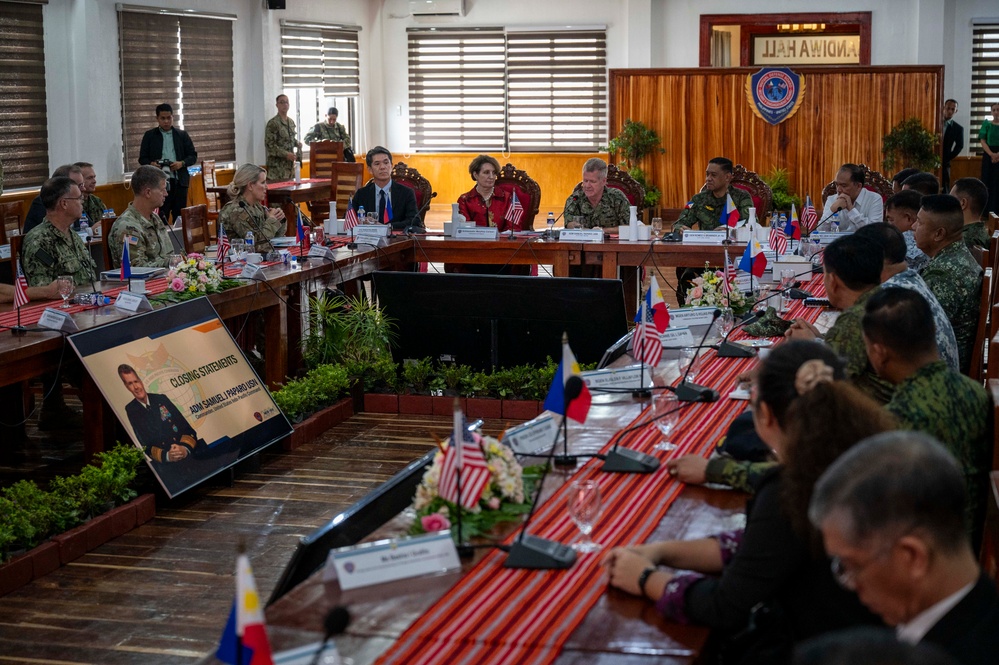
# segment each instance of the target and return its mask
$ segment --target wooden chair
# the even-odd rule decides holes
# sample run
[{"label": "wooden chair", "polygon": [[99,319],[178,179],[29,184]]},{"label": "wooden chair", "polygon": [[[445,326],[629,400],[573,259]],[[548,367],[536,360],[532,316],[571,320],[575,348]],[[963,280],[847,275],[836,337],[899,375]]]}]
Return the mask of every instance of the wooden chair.
[{"label": "wooden chair", "polygon": [[524,215],[521,221],[521,226],[525,231],[534,229],[534,223],[540,209],[541,190],[539,184],[523,171],[518,169],[508,162],[500,171],[495,182],[495,188],[507,192],[515,191],[519,201],[524,210]]},{"label": "wooden chair", "polygon": [[185,253],[203,253],[210,241],[208,225],[207,207],[205,204],[195,205],[181,209],[182,229]]},{"label": "wooden chair", "polygon": [[[623,192],[629,200],[630,205],[636,206],[640,209],[644,207],[645,193],[644,187],[624,170],[619,168],[613,164],[608,164],[607,185]],[[581,182],[577,187],[581,188]]]},{"label": "wooden chair", "polygon": [[20,230],[24,215],[24,206],[23,201],[12,201],[8,202],[0,203],[0,244],[7,244],[10,231],[15,230]]},{"label": "wooden chair", "polygon": [[104,266],[104,270],[111,270],[119,266],[121,260],[116,260],[111,256],[110,239],[111,226],[108,226],[104,231],[101,238],[101,243]]},{"label": "wooden chair", "polygon": [[[865,176],[865,181],[864,188],[879,194],[882,198],[884,202],[893,195],[893,190],[891,181],[879,172],[871,169],[863,163],[859,165]],[[835,180],[827,184],[822,191],[821,201],[817,207],[821,209],[824,204],[825,200],[836,192]]]},{"label": "wooden chair", "polygon": [[425,225],[425,220],[428,207],[427,205],[433,192],[430,182],[415,169],[408,167],[404,162],[399,162],[394,167],[392,173],[392,180],[405,185],[413,190],[416,200],[417,209],[423,211],[420,215],[421,224]]},{"label": "wooden chair", "polygon": [[[753,205],[757,212],[757,219],[763,221],[771,211],[773,196],[771,188],[754,172],[747,169],[742,164],[737,164],[733,168],[732,186],[751,194]],[[701,192],[705,191],[705,186],[701,186]]]},{"label": "wooden chair", "polygon": [[[988,341],[987,333],[988,329],[988,317],[990,312],[991,278],[991,273],[983,274],[980,290],[980,304],[978,322],[976,328],[976,333],[968,373],[969,377],[976,381],[982,382],[986,375],[986,369],[984,365],[985,355],[985,346]],[[999,361],[999,358],[993,360]]]},{"label": "wooden chair", "polygon": [[[22,250],[24,235],[16,235],[8,237],[8,241],[10,245],[12,260],[16,260],[19,257]],[[12,276],[16,269],[15,267],[12,271]]]},{"label": "wooden chair", "polygon": [[[325,140],[310,143],[310,179],[329,179],[332,174],[332,165],[337,162],[343,162],[343,141],[331,141]],[[309,214],[314,224],[320,224],[329,217],[328,201],[308,201]]]},{"label": "wooden chair", "polygon": [[331,180],[331,198],[327,203],[327,218],[328,216],[328,203],[334,201],[337,218],[342,219],[346,213],[346,207],[350,198],[362,185],[364,166],[363,162],[346,162],[341,161],[332,163]]},{"label": "wooden chair", "polygon": [[217,186],[217,181],[215,169],[215,160],[202,160],[202,172],[203,182],[207,204],[207,209],[208,219],[213,221],[217,219],[218,215],[223,203],[219,201],[219,195],[209,191],[209,188]]}]

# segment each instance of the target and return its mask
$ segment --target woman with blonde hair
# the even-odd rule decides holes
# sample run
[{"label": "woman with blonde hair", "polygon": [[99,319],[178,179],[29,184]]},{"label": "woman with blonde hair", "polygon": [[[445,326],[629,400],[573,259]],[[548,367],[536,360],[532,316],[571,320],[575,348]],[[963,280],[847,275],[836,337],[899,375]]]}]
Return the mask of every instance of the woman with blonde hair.
[{"label": "woman with blonde hair", "polygon": [[283,234],[285,227],[285,213],[279,208],[265,208],[263,204],[267,194],[266,171],[257,165],[247,163],[237,169],[227,191],[231,200],[219,211],[218,223],[230,239],[244,239],[247,232],[252,230],[254,237],[254,251],[261,252],[273,251],[270,239]]},{"label": "woman with blonde hair", "polygon": [[[746,528],[698,540],[651,543],[613,549],[604,557],[611,586],[653,599],[659,612],[678,622],[706,625],[716,630],[727,662],[758,663],[787,662],[793,643],[825,632],[865,623],[881,623],[861,605],[855,594],[838,586],[818,535],[808,520],[807,511],[813,487],[820,475],[841,453],[868,436],[895,428],[893,419],[872,400],[845,381],[844,363],[827,347],[814,341],[785,342],[770,353],[755,376],[750,402],[758,435],[774,450],[780,465],[759,481],[756,493],[747,508]],[[659,570],[660,564],[682,572]]]}]

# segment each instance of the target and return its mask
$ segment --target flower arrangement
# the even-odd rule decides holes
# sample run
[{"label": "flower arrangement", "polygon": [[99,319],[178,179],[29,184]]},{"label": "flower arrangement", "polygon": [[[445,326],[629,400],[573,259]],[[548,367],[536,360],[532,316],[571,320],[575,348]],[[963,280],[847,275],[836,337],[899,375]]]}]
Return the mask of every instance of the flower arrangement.
[{"label": "flower arrangement", "polygon": [[693,280],[693,286],[688,292],[686,304],[692,306],[730,307],[737,316],[743,314],[750,308],[750,303],[743,292],[736,287],[734,275],[729,278],[730,294],[724,294],[722,288],[724,277],[723,271],[713,269],[706,263],[704,272],[698,277]]},{"label": "flower arrangement", "polygon": [[209,261],[201,254],[190,252],[182,262],[168,271],[166,276],[167,284],[167,291],[157,296],[153,296],[151,300],[166,302],[178,302],[208,294],[217,293],[237,285],[238,281],[225,279],[222,271]]},{"label": "flower arrangement", "polygon": [[[486,533],[495,525],[503,522],[516,521],[530,510],[530,502],[526,500],[535,483],[540,477],[540,467],[522,468],[513,451],[493,437],[482,436],[481,443],[491,476],[477,504],[471,509],[462,509],[462,535],[466,538]],[[417,489],[413,504],[417,518],[409,531],[413,535],[450,528],[456,529],[455,521],[457,505],[439,496],[439,480],[445,454],[439,450]]]}]

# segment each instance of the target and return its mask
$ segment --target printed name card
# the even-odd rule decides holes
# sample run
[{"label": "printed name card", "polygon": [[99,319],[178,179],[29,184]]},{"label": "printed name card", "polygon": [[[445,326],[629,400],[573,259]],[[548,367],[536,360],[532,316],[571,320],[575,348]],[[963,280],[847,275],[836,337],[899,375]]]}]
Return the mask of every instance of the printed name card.
[{"label": "printed name card", "polygon": [[678,348],[692,346],[696,343],[689,328],[670,328],[661,334],[661,338],[664,348]]},{"label": "printed name card", "polygon": [[588,229],[562,229],[559,236],[559,242],[604,242],[604,233],[602,228],[590,228]]},{"label": "printed name card", "polygon": [[351,232],[353,237],[362,236],[380,238],[384,238],[389,236],[391,232],[391,226],[386,224],[361,224],[356,226],[352,227]]},{"label": "printed name card", "polygon": [[73,332],[78,332],[79,328],[73,319],[68,313],[51,308],[46,308],[38,321],[38,326],[47,329],[72,333]]},{"label": "printed name card", "polygon": [[753,284],[754,282],[758,284],[759,280],[754,278],[748,273],[740,272],[736,274],[735,283],[735,288],[743,292],[748,292],[752,290]]},{"label": "printed name card", "polygon": [[116,308],[121,310],[135,313],[143,311],[151,311],[152,307],[145,295],[133,293],[128,291],[120,291],[114,304]]},{"label": "printed name card", "polygon": [[416,537],[384,540],[336,549],[331,552],[341,589],[348,590],[423,575],[443,572],[460,567],[458,555],[449,529]]},{"label": "printed name card", "polygon": [[706,231],[684,230],[682,240],[683,243],[713,244],[723,244],[726,238],[725,231]]},{"label": "printed name card", "polygon": [[11,247],[9,243],[5,245],[0,245],[0,259],[11,259]]},{"label": "printed name card", "polygon": [[459,227],[453,230],[453,236],[455,239],[470,240],[498,240],[498,229],[495,227],[476,227]]},{"label": "printed name card", "polygon": [[560,425],[560,420],[550,415],[542,415],[519,426],[507,430],[504,434],[502,443],[509,446],[514,452],[524,455],[541,455],[546,453],[554,443],[556,434]]},{"label": "printed name card", "polygon": [[696,326],[694,325],[706,325],[712,323],[715,307],[682,307],[684,308],[669,309],[670,319],[669,328]]},{"label": "printed name card", "polygon": [[312,245],[309,250],[307,256],[315,258],[327,259],[331,261],[335,259],[332,250],[327,247],[320,245]]},{"label": "printed name card", "polygon": [[843,236],[852,234],[852,231],[842,231],[838,232],[826,231],[815,231],[810,234],[809,237],[813,242],[818,242],[823,245],[827,245],[836,239]]},{"label": "printed name card", "polygon": [[580,375],[587,387],[599,390],[601,388],[619,388],[638,389],[647,387],[652,384],[652,373],[655,368],[645,364],[637,364],[629,366],[616,368],[608,368],[583,372]]},{"label": "printed name card", "polygon": [[260,274],[262,269],[257,265],[249,263],[246,263],[243,268],[239,276],[240,278],[251,279],[263,278]]}]

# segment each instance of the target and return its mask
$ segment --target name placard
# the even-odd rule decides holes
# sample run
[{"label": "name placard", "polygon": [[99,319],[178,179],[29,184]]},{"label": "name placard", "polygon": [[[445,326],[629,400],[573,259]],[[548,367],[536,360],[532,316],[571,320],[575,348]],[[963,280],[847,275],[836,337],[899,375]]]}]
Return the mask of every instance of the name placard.
[{"label": "name placard", "polygon": [[828,244],[840,237],[852,234],[852,231],[841,231],[837,232],[829,231],[815,231],[810,234],[809,237],[813,242],[817,242],[824,245]]},{"label": "name placard", "polygon": [[114,305],[117,309],[135,313],[142,311],[149,311],[153,308],[145,295],[138,294],[127,291],[120,291],[116,299]]},{"label": "name placard", "polygon": [[727,236],[724,231],[706,231],[684,230],[682,236],[682,243],[715,244],[723,244]]},{"label": "name placard", "polygon": [[78,326],[69,314],[52,308],[46,308],[38,321],[38,326],[43,328],[71,333],[79,331]]},{"label": "name placard", "polygon": [[516,427],[508,429],[505,433],[502,442],[519,454],[528,455],[536,455],[545,454],[554,443],[556,434],[561,421],[550,415],[543,415]]},{"label": "name placard", "polygon": [[624,367],[587,371],[580,374],[586,386],[595,389],[615,387],[636,389],[647,387],[652,384],[652,373],[655,368],[645,364],[639,364]]},{"label": "name placard", "polygon": [[257,264],[246,263],[239,276],[240,278],[253,279],[259,278],[262,270]]},{"label": "name placard", "polygon": [[604,242],[604,233],[602,228],[591,228],[587,229],[562,229],[559,236],[559,241],[564,242]]},{"label": "name placard", "polygon": [[715,307],[684,307],[669,310],[670,318],[669,328],[685,327],[710,324],[713,320]]},{"label": "name placard", "polygon": [[452,230],[454,239],[469,240],[491,240],[493,241],[498,239],[498,229],[495,227],[460,227]]},{"label": "name placard", "polygon": [[0,259],[11,259],[11,247],[9,243],[5,245],[0,245]]},{"label": "name placard", "polygon": [[334,260],[334,256],[332,250],[327,247],[320,245],[312,245],[307,254],[310,257],[332,260]]},{"label": "name placard", "polygon": [[351,232],[353,237],[357,237],[362,236],[380,238],[388,237],[391,232],[391,226],[386,224],[363,224],[352,227]]},{"label": "name placard", "polygon": [[428,574],[444,572],[461,566],[449,529],[416,537],[384,540],[333,550],[332,555],[341,589],[346,590]]},{"label": "name placard", "polygon": [[670,328],[661,334],[662,343],[665,348],[676,348],[690,346],[695,344],[692,334],[689,328]]}]

